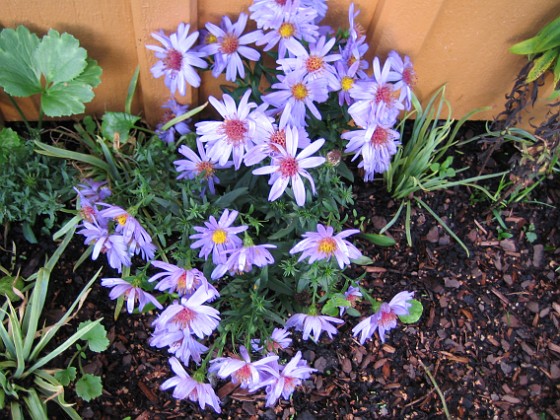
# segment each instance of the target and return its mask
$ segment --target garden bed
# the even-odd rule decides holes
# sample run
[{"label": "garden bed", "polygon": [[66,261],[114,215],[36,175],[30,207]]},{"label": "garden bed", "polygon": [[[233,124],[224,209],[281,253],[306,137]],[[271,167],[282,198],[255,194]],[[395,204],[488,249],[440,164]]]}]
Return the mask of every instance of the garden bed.
[{"label": "garden bed", "polygon": [[[422,196],[426,203],[446,220],[455,233],[465,241],[470,252],[469,257],[429,215],[417,208],[412,215],[413,247],[407,247],[403,224],[397,223],[387,232],[397,240],[394,247],[380,248],[362,240],[356,244],[364,254],[374,260],[372,265],[351,268],[353,275],[367,274],[360,284],[381,299],[388,300],[401,290],[412,290],[424,306],[424,314],[418,323],[408,326],[402,325],[392,332],[384,344],[376,339],[361,345],[350,333],[355,320],[342,325],[334,339],[323,338],[320,342],[302,341],[299,333],[294,333],[294,346],[317,372],[296,391],[290,401],[283,400],[274,408],[265,408],[264,393],[249,394],[227,382],[218,382],[215,388],[222,401],[222,414],[200,410],[197,404],[173,399],[171,393],[159,390],[162,381],[170,376],[167,352],[148,346],[155,314],[131,315],[123,313],[114,321],[114,302],[108,299],[108,291],[97,282],[80,314],[80,320],[104,318],[103,322],[109,334],[110,346],[106,352],[90,356],[86,369],[102,376],[104,391],[100,398],[87,403],[71,394],[65,399],[77,402],[77,410],[83,418],[100,419],[132,418],[145,419],[200,418],[298,418],[434,418],[445,417],[440,391],[452,417],[483,418],[556,418],[560,408],[560,343],[558,337],[560,318],[560,291],[557,272],[560,242],[558,201],[560,190],[557,178],[541,183],[530,201],[510,206],[499,213],[508,230],[503,229],[487,206],[476,203],[476,195],[466,188],[456,188]],[[47,319],[55,321],[69,303],[69,296],[76,296],[100,264],[86,261],[75,274],[71,267],[85,249],[79,238],[75,238],[51,281]],[[356,215],[347,222],[348,228],[362,223],[365,231],[378,232],[394,214],[396,207],[380,183],[364,183],[357,181],[354,186]],[[32,273],[54,248],[46,238],[36,247],[27,244],[15,226],[2,243],[17,243],[18,263],[24,275]],[[471,145],[458,156],[457,168],[468,165],[475,173],[480,164],[477,145]],[[481,133],[483,124],[469,123],[465,136]],[[508,155],[501,155],[497,165],[507,164]],[[53,408],[52,418],[63,416]],[[74,328],[68,327],[65,332],[72,335]],[[2,264],[6,263],[7,253],[3,253]]]}]

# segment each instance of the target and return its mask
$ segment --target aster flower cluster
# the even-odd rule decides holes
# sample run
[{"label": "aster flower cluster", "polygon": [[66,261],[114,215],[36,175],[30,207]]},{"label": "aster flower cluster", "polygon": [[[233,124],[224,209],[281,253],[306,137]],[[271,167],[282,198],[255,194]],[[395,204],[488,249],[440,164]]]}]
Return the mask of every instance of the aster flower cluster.
[{"label": "aster flower cluster", "polygon": [[[347,155],[358,162],[367,182],[388,169],[401,135],[394,129],[401,112],[410,108],[415,75],[409,58],[391,52],[383,65],[377,56],[370,65],[364,58],[369,44],[356,21],[359,15],[351,4],[348,15],[349,29],[342,35],[320,24],[327,11],[326,0],[256,0],[236,21],[225,15],[220,22],[206,24],[200,33],[181,23],[171,35],[160,31],[151,34],[160,45],[148,45],[157,60],[151,71],[155,78],[162,78],[173,98],[163,105],[165,114],[155,133],[167,154],[178,154],[168,163],[179,191],[139,189],[141,200],[121,206],[104,202],[112,194],[105,184],[86,180],[77,189],[82,220],[78,232],[91,247],[93,260],[106,253],[109,265],[123,278],[105,277],[101,285],[110,288],[109,298],[122,300],[128,312],[156,309],[149,344],[168,354],[173,376],[164,381],[160,389],[172,391],[174,397],[221,411],[219,399],[211,384],[225,380],[249,392],[264,392],[267,407],[287,398],[315,372],[297,351],[284,352],[292,345],[292,333],[316,343],[335,337],[343,324],[360,316],[356,302],[363,298],[373,302],[366,289],[343,274],[349,265],[368,258],[350,240],[361,231],[349,227],[342,210],[352,204],[352,195],[344,184]],[[378,331],[382,343],[388,330],[396,327],[398,317],[410,315],[414,293],[402,291],[389,302],[374,306],[377,310],[351,330],[363,345]],[[188,108],[175,98],[201,83],[199,71],[204,69],[238,86],[225,89],[221,97],[209,96],[208,118],[191,122],[184,120]],[[160,206],[159,227],[153,219],[142,219],[152,202]],[[164,171],[134,174],[151,186]],[[144,268],[129,276],[134,256],[147,262]],[[139,220],[145,221],[160,245],[157,249]],[[293,295],[304,290],[309,295],[301,302],[294,302]],[[168,123],[181,114],[184,118],[170,127]]]},{"label": "aster flower cluster", "polygon": [[92,247],[92,259],[96,260],[100,254],[105,254],[110,267],[116,270],[120,273],[124,267],[131,267],[131,258],[135,255],[140,255],[146,262],[154,258],[156,248],[149,234],[131,214],[118,206],[106,203],[102,201],[111,195],[110,189],[106,186],[106,182],[99,182],[87,179],[75,188],[78,195],[78,204],[80,213],[83,219],[77,232],[85,237],[84,243]]}]

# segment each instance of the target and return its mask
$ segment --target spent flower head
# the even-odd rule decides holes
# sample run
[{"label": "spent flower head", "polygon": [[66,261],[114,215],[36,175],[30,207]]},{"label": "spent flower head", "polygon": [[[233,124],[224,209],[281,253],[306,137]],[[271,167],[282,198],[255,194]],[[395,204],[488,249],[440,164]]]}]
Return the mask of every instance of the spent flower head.
[{"label": "spent flower head", "polygon": [[172,378],[168,379],[162,383],[161,388],[163,391],[174,387],[173,397],[180,400],[188,399],[193,402],[198,402],[200,408],[204,410],[207,405],[211,406],[217,413],[221,413],[220,401],[214,390],[210,384],[199,381],[189,375],[179,361],[175,357],[171,357],[169,361],[172,369],[175,374]]},{"label": "spent flower head", "polygon": [[403,291],[394,296],[389,303],[382,303],[378,311],[369,317],[363,320],[352,329],[354,337],[360,335],[360,343],[363,344],[366,340],[371,338],[376,330],[378,330],[381,341],[385,343],[385,332],[386,332],[396,327],[398,316],[404,316],[409,315],[409,311],[412,305],[412,301],[415,292]]},{"label": "spent flower head", "polygon": [[137,301],[138,303],[138,309],[141,313],[145,307],[149,302],[159,309],[163,309],[163,307],[154,296],[146,292],[140,287],[135,286],[126,280],[119,278],[103,278],[101,284],[102,286],[111,288],[109,296],[112,300],[122,297],[126,300],[128,313],[133,313]]},{"label": "spent flower head", "polygon": [[336,335],[338,331],[333,324],[341,324],[345,322],[340,319],[333,317],[321,315],[315,315],[300,313],[296,313],[287,320],[285,326],[287,328],[294,328],[298,331],[302,331],[302,338],[306,340],[310,338],[317,343],[323,330],[332,339],[333,335]]}]

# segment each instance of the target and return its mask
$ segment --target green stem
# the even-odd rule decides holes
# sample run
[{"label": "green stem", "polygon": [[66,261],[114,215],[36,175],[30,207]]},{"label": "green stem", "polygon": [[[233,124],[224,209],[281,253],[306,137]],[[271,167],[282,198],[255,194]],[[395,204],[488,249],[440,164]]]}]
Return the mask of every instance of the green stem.
[{"label": "green stem", "polygon": [[30,133],[32,132],[32,128],[30,125],[28,120],[16,101],[14,100],[12,96],[8,95],[7,94],[8,99],[12,105],[16,110],[20,116],[25,125],[27,129]]}]

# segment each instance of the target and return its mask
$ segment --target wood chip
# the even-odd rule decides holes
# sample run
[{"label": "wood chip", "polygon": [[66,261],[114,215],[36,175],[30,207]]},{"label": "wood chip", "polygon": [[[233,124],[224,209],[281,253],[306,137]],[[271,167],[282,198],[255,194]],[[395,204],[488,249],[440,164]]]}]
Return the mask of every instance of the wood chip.
[{"label": "wood chip", "polygon": [[455,355],[451,353],[444,351],[440,351],[439,353],[443,355],[445,358],[459,363],[463,363],[467,364],[469,363],[469,359],[465,357]]},{"label": "wood chip", "polygon": [[548,346],[550,349],[551,350],[559,354],[560,354],[560,346],[554,343],[550,342],[548,345]]}]

